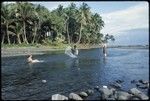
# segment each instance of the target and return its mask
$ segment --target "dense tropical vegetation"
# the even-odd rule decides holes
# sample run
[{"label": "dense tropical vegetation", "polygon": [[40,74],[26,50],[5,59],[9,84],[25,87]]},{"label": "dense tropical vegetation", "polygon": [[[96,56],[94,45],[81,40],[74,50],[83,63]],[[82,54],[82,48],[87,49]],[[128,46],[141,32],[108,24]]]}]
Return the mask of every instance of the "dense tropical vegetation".
[{"label": "dense tropical vegetation", "polygon": [[78,6],[77,8],[76,4],[72,3],[67,7],[65,8],[61,5],[58,6],[57,9],[50,11],[46,8],[44,6],[38,5],[33,4],[28,2],[15,2],[17,3],[12,3],[8,4],[4,3],[1,4],[1,44],[34,44],[38,43],[43,44],[52,44],[50,45],[62,43],[67,44],[75,43],[76,44],[96,44],[104,42],[106,42],[110,39],[114,41],[114,37],[111,35],[105,35],[101,33],[101,30],[104,26],[104,21],[103,21],[101,16],[97,13],[92,13],[89,6],[85,3],[82,3],[79,8]]}]

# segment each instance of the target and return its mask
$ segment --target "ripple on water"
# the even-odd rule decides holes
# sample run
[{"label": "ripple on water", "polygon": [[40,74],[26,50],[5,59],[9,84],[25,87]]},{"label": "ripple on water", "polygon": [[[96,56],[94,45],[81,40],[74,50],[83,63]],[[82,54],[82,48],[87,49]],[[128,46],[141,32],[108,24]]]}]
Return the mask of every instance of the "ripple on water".
[{"label": "ripple on water", "polygon": [[[139,50],[117,49],[110,48],[108,51],[108,56],[104,58],[102,54],[102,50],[98,49],[80,50],[79,53],[79,57],[76,59],[71,59],[62,53],[55,54],[37,55],[33,56],[37,59],[40,59],[46,61],[42,63],[32,64],[22,63],[26,61],[26,56],[12,57],[2,58],[2,98],[4,99],[25,100],[23,99],[38,100],[49,99],[52,94],[59,93],[63,94],[67,96],[71,92],[78,92],[83,91],[101,84],[106,85],[118,79],[122,79],[125,81],[122,85],[123,89],[127,90],[135,86],[130,83],[131,80],[137,80],[141,79],[148,80],[149,78],[148,69],[149,71],[148,59],[149,59],[148,55],[148,51],[144,50]],[[46,80],[46,83],[42,83],[42,80]]]}]

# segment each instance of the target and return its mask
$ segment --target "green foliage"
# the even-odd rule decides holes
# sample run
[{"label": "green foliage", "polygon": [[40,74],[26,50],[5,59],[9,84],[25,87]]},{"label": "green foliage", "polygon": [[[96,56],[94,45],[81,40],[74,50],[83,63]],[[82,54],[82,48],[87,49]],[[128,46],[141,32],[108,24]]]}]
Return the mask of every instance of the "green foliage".
[{"label": "green foliage", "polygon": [[[50,11],[46,8],[43,6],[30,3],[26,2],[17,2],[13,4],[2,4],[1,13],[1,20],[2,28],[1,26],[2,38],[2,44],[20,44],[20,46],[24,46],[26,44],[30,43],[31,45],[40,44],[52,46],[63,46],[63,44],[72,44],[76,43],[81,44],[96,44],[104,42],[106,42],[110,40],[114,41],[115,40],[113,36],[112,35],[108,35],[104,36],[101,32],[101,30],[104,26],[104,21],[103,21],[101,16],[97,13],[93,13],[91,12],[91,8],[86,3],[82,3],[79,8],[75,5],[77,4],[71,3],[68,7],[64,8],[61,4],[55,9],[51,11]],[[49,33],[49,35],[46,34]]]}]

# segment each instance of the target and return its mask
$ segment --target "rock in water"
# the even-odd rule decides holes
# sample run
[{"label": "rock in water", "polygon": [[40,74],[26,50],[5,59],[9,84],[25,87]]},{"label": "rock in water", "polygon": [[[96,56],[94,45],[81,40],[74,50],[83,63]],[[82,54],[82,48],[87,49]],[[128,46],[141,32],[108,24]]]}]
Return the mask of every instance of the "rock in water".
[{"label": "rock in water", "polygon": [[125,81],[121,80],[116,80],[117,83],[123,83]]},{"label": "rock in water", "polygon": [[83,100],[80,96],[74,93],[70,93],[69,95],[69,99],[76,100]]},{"label": "rock in water", "polygon": [[109,89],[113,92],[113,96],[115,94],[116,90],[115,88],[111,88]]},{"label": "rock in water", "polygon": [[143,83],[143,80],[141,79],[138,81],[141,83]]},{"label": "rock in water", "polygon": [[95,90],[99,91],[99,86],[95,86],[94,89],[97,89]]},{"label": "rock in water", "polygon": [[129,92],[138,97],[142,99],[143,100],[148,100],[149,99],[148,96],[143,93],[137,89],[136,88],[132,88],[132,90],[131,88]]},{"label": "rock in water", "polygon": [[68,100],[68,97],[67,97],[63,95],[58,94],[54,94],[53,96],[52,94],[52,100]]},{"label": "rock in water", "polygon": [[131,96],[132,95],[126,92],[120,91],[118,91],[117,94],[117,100],[128,100]]},{"label": "rock in water", "polygon": [[150,82],[146,81],[141,82],[144,84],[148,84]]},{"label": "rock in water", "polygon": [[78,94],[82,97],[87,97],[88,96],[86,92],[81,92]]},{"label": "rock in water", "polygon": [[106,100],[110,101],[113,100],[117,100],[114,98],[106,98]]},{"label": "rock in water", "polygon": [[138,97],[136,96],[132,96],[128,99],[131,100],[142,100]]},{"label": "rock in water", "polygon": [[107,88],[107,86],[103,86],[103,88]]},{"label": "rock in water", "polygon": [[132,80],[131,83],[137,83],[139,81],[135,80]]},{"label": "rock in water", "polygon": [[117,83],[114,83],[109,85],[112,86],[118,89],[122,88],[121,87],[121,85]]},{"label": "rock in water", "polygon": [[42,80],[43,84],[44,83],[48,82],[46,80]]},{"label": "rock in water", "polygon": [[133,88],[129,90],[129,92],[135,95],[137,95],[141,93],[137,88]]},{"label": "rock in water", "polygon": [[137,83],[136,86],[137,87],[141,86],[141,84],[139,83]]},{"label": "rock in water", "polygon": [[94,91],[90,89],[86,91],[88,92],[87,93],[88,95],[92,95],[94,92]]},{"label": "rock in water", "polygon": [[103,100],[109,98],[109,95],[110,97],[113,93],[113,91],[108,89],[109,88],[100,88],[100,90],[99,90],[102,96],[102,98]]},{"label": "rock in water", "polygon": [[144,86],[140,86],[137,88],[146,89],[149,87],[146,85],[142,85]]}]

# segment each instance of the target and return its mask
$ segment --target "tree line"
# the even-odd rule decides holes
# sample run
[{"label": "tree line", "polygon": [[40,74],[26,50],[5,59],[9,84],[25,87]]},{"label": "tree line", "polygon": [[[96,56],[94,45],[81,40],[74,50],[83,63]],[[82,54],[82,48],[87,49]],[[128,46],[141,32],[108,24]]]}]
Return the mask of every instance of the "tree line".
[{"label": "tree line", "polygon": [[115,40],[113,36],[108,34],[104,35],[101,31],[104,26],[104,21],[103,21],[101,16],[97,13],[92,13],[88,4],[84,3],[81,4],[78,8],[75,3],[71,3],[69,6],[64,8],[61,4],[55,9],[51,11],[39,4],[34,4],[27,2],[15,2],[17,3],[12,3],[8,4],[4,3],[1,4],[1,44],[23,44],[21,43],[30,44],[39,43],[41,44],[50,42],[54,43],[57,42],[69,44],[73,43],[80,44],[96,44],[104,42],[106,42],[110,39],[114,41]]}]

